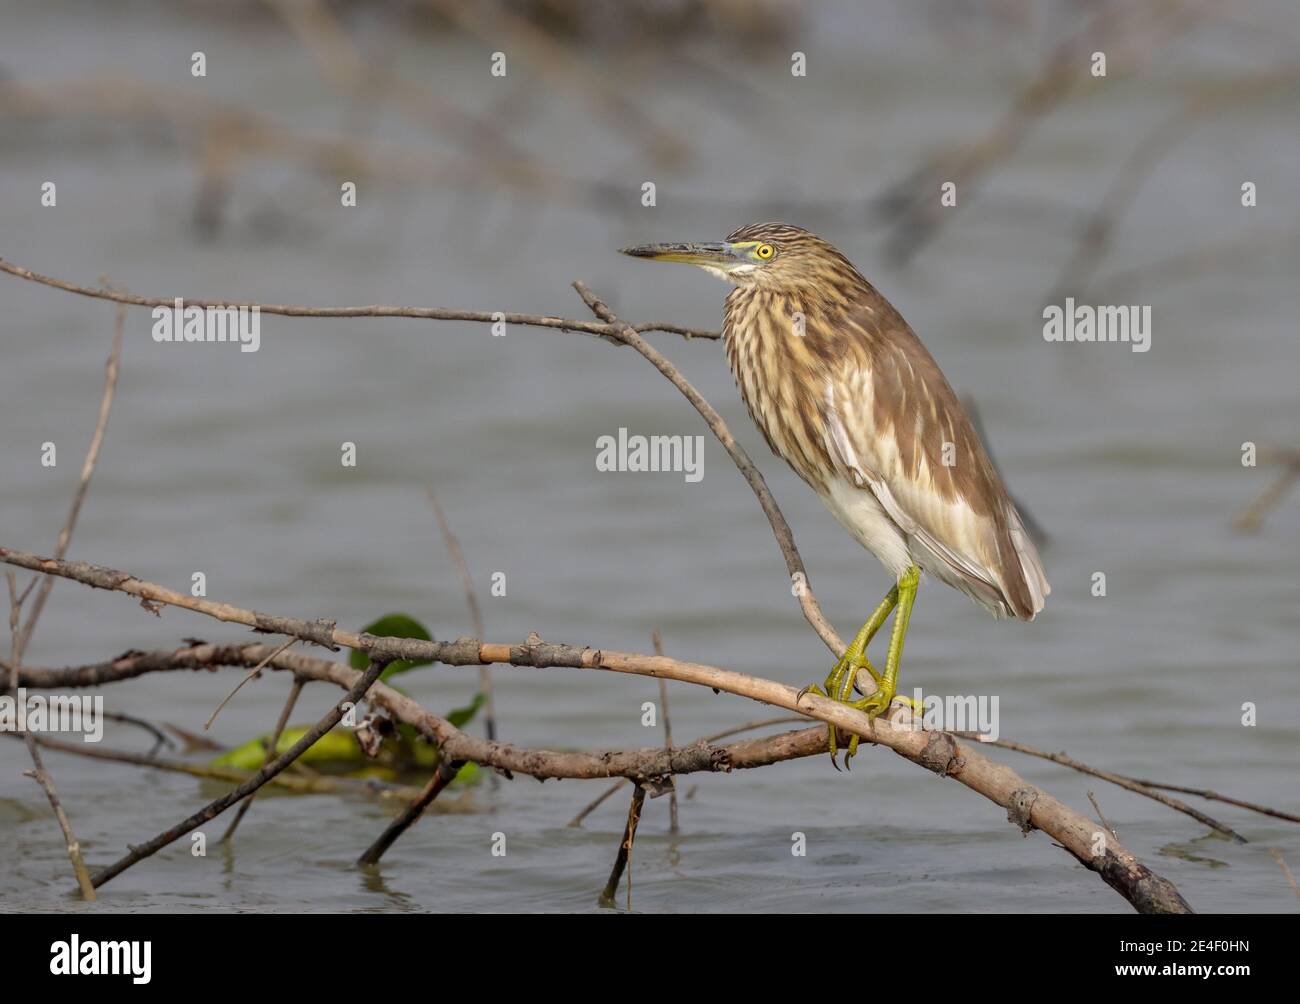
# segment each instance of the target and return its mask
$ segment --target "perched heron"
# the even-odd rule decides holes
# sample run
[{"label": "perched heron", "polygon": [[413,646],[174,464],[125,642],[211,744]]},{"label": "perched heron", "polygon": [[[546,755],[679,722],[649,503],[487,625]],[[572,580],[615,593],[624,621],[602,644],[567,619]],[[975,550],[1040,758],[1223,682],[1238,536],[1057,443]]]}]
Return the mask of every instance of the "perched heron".
[{"label": "perched heron", "polygon": [[[878,716],[895,698],[903,644],[922,571],[963,592],[995,616],[1033,620],[1050,591],[1036,547],[958,399],[936,362],[896,309],[829,242],[799,227],[763,222],[740,228],[721,243],[654,244],[622,249],[633,257],[693,264],[736,285],[726,298],[723,335],[728,361],[747,408],[772,450],[815,490],[842,526],[879,559],[896,581],[820,686],[805,688]],[[867,646],[893,611],[895,620],[882,674],[866,657]],[[875,691],[858,700],[851,699],[862,668],[875,680]],[[831,760],[836,766],[836,729],[828,729]],[[856,753],[858,736],[851,738],[845,761]]]}]

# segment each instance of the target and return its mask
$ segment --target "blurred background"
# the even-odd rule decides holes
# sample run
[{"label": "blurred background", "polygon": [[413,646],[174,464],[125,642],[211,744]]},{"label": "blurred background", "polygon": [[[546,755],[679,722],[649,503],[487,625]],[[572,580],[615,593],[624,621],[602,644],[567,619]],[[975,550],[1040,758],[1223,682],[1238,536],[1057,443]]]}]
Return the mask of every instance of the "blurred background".
[{"label": "blurred background", "polygon": [[[568,284],[582,278],[625,319],[717,328],[726,288],[702,273],[620,259],[617,247],[656,240],[718,240],[745,223],[774,218],[816,230],[843,250],[912,323],[960,393],[972,396],[1010,488],[1044,528],[1052,600],[1033,625],[996,623],[955,592],[923,584],[908,640],[903,688],[999,697],[1001,735],[1126,774],[1215,789],[1296,812],[1300,492],[1234,525],[1297,456],[1300,12],[1289,0],[1243,2],[665,2],[49,2],[0,6],[0,257],[89,286],[103,279],[136,293],[321,305],[384,303],[589,316]],[[147,309],[128,313],[120,383],[105,447],[69,554],[183,590],[201,570],[211,599],[358,628],[390,610],[418,616],[438,638],[471,632],[466,603],[423,491],[431,483],[468,558],[490,640],[546,639],[643,652],[657,628],[668,654],[800,684],[826,676],[828,653],[800,617],[775,541],[749,489],[687,402],[638,355],[574,333],[402,320],[261,318],[261,351],[153,343]],[[1124,910],[1127,904],[1040,834],[1024,840],[996,806],[885,751],[864,748],[848,776],[818,758],[736,775],[682,777],[682,834],[669,836],[666,799],[648,801],[632,862],[637,910]],[[104,888],[111,909],[578,910],[593,908],[623,827],[624,794],[572,829],[564,824],[606,784],[520,780],[472,790],[472,812],[429,816],[392,848],[378,874],[351,867],[392,810],[364,798],[259,799],[231,849],[193,859],[180,844]],[[0,275],[0,543],[43,553],[52,550],[96,416],[115,308]],[[1298,902],[1268,847],[1300,866],[1294,825],[1207,804],[1252,841],[1238,846],[1155,803],[1046,763],[991,751],[1084,813],[1090,789],[1122,840],[1202,911],[1295,911]],[[650,336],[716,406],[763,471],[792,526],[825,613],[850,636],[890,582],[766,446],[744,412],[717,342]],[[591,749],[658,745],[640,710],[658,691],[647,679],[507,668],[494,670],[500,735],[524,746]],[[190,778],[50,753],[46,758],[92,866],[106,863],[223,790]],[[66,665],[247,633],[169,608],[158,621],[129,599],[59,582],[25,661]],[[9,849],[0,909],[78,909],[58,833],[17,742],[0,743],[0,830]],[[106,690],[106,707],[197,732],[236,676],[157,674]],[[1153,348],[1044,342],[1042,308],[1069,295],[1081,303],[1151,305]],[[641,435],[705,434],[704,476],[596,472],[596,439],[623,428]],[[749,701],[670,684],[674,737],[680,743],[763,716]],[[230,747],[271,728],[289,681],[272,673],[238,693],[209,734]],[[478,685],[473,670],[430,666],[402,683],[436,712],[466,703]],[[294,717],[312,723],[338,695],[311,687]],[[111,725],[104,746],[147,750],[148,736]],[[1245,441],[1273,448],[1253,470],[1240,463]],[[341,442],[358,444],[357,468],[339,466]],[[957,183],[957,207],[939,207],[942,182]],[[42,442],[58,444],[58,467],[40,466]],[[791,857],[792,832],[808,834],[808,857]],[[357,206],[339,205],[343,182],[357,183]],[[505,859],[489,854],[496,831],[509,835]],[[1089,73],[1095,51],[1107,53],[1106,77]]]}]

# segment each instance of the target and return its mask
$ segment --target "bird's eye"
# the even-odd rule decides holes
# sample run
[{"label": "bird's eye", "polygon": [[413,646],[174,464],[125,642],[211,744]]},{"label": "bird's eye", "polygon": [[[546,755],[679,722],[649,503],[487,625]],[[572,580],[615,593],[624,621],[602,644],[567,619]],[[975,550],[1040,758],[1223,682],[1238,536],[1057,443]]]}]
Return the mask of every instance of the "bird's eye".
[{"label": "bird's eye", "polygon": [[762,243],[756,249],[756,253],[759,258],[763,260],[768,260],[772,258],[774,254],[774,249],[770,244]]}]

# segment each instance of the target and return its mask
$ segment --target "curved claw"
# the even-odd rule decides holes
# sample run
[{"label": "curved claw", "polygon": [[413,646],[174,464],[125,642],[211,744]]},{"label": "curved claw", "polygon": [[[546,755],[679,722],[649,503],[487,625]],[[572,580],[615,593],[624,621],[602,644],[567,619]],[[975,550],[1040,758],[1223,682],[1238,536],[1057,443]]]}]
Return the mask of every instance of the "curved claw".
[{"label": "curved claw", "polygon": [[845,769],[851,769],[849,763],[852,757],[856,756],[858,747],[860,740],[860,736],[854,734],[851,738],[849,746],[846,754]]}]

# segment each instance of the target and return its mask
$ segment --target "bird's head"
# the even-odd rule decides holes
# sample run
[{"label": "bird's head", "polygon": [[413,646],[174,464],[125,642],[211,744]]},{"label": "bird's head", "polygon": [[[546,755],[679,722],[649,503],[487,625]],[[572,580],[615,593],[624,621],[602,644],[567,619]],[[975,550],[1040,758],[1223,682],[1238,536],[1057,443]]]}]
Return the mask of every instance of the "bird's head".
[{"label": "bird's head", "polygon": [[736,285],[788,290],[824,280],[830,274],[846,271],[856,276],[852,265],[829,243],[807,230],[781,223],[759,223],[745,226],[729,235],[722,243],[662,243],[623,248],[620,253],[639,258],[692,264]]}]

